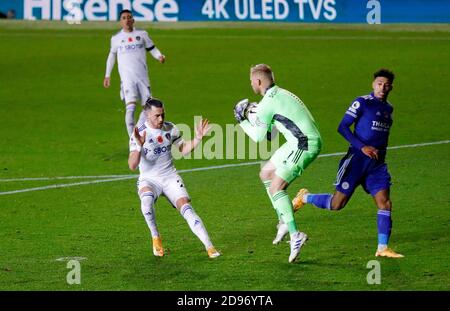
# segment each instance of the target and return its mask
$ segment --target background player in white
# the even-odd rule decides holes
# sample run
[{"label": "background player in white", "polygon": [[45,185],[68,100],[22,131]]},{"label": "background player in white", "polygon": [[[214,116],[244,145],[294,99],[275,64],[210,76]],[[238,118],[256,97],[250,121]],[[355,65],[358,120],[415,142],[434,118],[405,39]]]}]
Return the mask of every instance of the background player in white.
[{"label": "background player in white", "polygon": [[[105,88],[109,88],[110,84],[110,76],[115,63],[116,55],[118,62],[118,68],[121,80],[121,86],[120,95],[122,100],[126,105],[125,121],[127,129],[128,135],[131,136],[135,125],[134,115],[137,101],[144,105],[145,101],[151,96],[150,82],[149,82],[146,58],[146,51],[150,51],[151,55],[161,63],[165,63],[165,57],[154,44],[145,30],[134,29],[134,19],[130,10],[122,10],[119,15],[120,23],[122,30],[112,36],[110,52],[107,59],[105,78],[103,84]],[[143,122],[143,112],[140,117]]]},{"label": "background player in white", "polygon": [[169,201],[180,213],[187,222],[191,230],[201,241],[204,245],[210,258],[221,256],[211,242],[206,229],[201,219],[196,213],[191,205],[189,196],[182,180],[173,164],[171,149],[173,143],[183,155],[189,153],[195,148],[210,129],[208,120],[203,120],[196,126],[194,140],[184,141],[177,127],[172,123],[164,121],[165,117],[163,104],[159,99],[149,98],[143,107],[146,120],[139,128],[135,127],[134,134],[130,138],[130,152],[128,162],[130,170],[134,170],[139,167],[140,175],[138,181],[138,191],[141,201],[141,209],[151,233],[153,244],[153,252],[155,256],[164,256],[164,250],[155,219],[154,203],[160,195],[164,195]]}]

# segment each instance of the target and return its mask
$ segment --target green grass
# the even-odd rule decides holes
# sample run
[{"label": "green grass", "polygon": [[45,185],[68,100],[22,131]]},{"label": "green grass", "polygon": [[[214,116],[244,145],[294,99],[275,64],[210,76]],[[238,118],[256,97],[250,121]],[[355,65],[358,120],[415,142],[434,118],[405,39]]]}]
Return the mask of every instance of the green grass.
[{"label": "green grass", "polygon": [[[140,212],[134,179],[105,183],[4,195],[0,195],[0,290],[450,290],[449,187],[449,144],[390,150],[388,161],[394,184],[392,190],[394,226],[391,245],[407,257],[400,260],[381,259],[382,285],[368,285],[366,263],[372,260],[376,245],[376,209],[370,197],[358,189],[347,208],[337,214],[308,207],[295,216],[301,227],[311,237],[297,264],[288,264],[289,244],[273,246],[276,218],[258,178],[258,165],[186,173],[182,175],[192,198],[194,207],[205,223],[214,242],[224,255],[216,260],[208,260],[200,242],[195,238],[182,218],[162,198],[157,205],[157,217],[167,256],[159,259],[152,256],[148,231]],[[450,29],[449,25],[373,27],[360,25],[324,26],[281,24],[211,24],[213,28],[187,23],[173,26],[143,24],[167,58],[167,63],[162,66],[149,57],[150,77],[154,94],[165,102],[168,121],[193,125],[193,116],[202,115],[222,126],[233,122],[231,108],[237,100],[246,97],[257,100],[251,91],[248,74],[250,65],[265,62],[273,67],[279,85],[299,95],[310,109],[319,125],[324,139],[323,154],[345,151],[346,143],[335,131],[346,108],[355,97],[370,92],[371,73],[380,67],[392,68],[398,76],[390,100],[395,107],[393,127],[390,142],[392,146],[447,140],[449,136],[448,118]],[[127,139],[123,118],[124,108],[118,97],[119,79],[115,68],[110,90],[103,89],[102,82],[110,37],[117,27],[111,24],[86,23],[77,27],[59,23],[1,22],[0,74],[0,179],[131,174],[127,167]],[[321,193],[331,191],[339,157],[319,158],[288,190],[292,196],[301,185]],[[82,284],[69,286],[66,282],[66,263],[55,259],[70,256],[87,257],[81,262]],[[0,192],[89,180],[76,180],[0,182]],[[250,161],[254,160],[184,160],[175,162],[178,170]]]}]

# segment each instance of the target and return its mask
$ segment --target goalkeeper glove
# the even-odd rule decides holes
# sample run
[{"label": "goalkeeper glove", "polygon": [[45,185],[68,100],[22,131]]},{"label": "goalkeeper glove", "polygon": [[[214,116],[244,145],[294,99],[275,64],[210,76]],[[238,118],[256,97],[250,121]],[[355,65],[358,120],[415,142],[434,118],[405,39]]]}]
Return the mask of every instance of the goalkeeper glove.
[{"label": "goalkeeper glove", "polygon": [[234,116],[238,123],[239,123],[245,120],[246,118],[246,114],[249,107],[249,100],[247,99],[243,99],[236,104],[234,108]]}]

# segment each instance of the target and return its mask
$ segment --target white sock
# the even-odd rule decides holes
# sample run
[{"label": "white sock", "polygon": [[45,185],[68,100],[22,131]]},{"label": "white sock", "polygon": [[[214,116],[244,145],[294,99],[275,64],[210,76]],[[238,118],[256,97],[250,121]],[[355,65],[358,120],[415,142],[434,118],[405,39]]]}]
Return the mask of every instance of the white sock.
[{"label": "white sock", "polygon": [[304,195],[303,194],[302,201],[303,203],[307,203],[307,200],[308,194]]},{"label": "white sock", "polygon": [[387,245],[383,244],[378,244],[378,249],[376,250],[380,251],[385,250],[383,249],[387,248]]},{"label": "white sock", "polygon": [[159,234],[156,223],[155,216],[155,211],[153,206],[154,202],[154,196],[153,192],[149,191],[141,193],[140,195],[141,203],[141,210],[147,224],[150,230],[152,237],[156,237],[160,235]]},{"label": "white sock", "polygon": [[204,245],[206,250],[212,246],[212,244],[208,234],[200,217],[196,214],[194,210],[190,204],[186,204],[181,207],[180,212],[183,217],[187,222],[189,226],[192,231],[200,240]]},{"label": "white sock", "polygon": [[134,113],[136,108],[136,105],[134,104],[128,104],[127,106],[126,104],[125,122],[128,134],[131,138],[131,136],[133,133],[135,125],[134,117]]},{"label": "white sock", "polygon": [[137,125],[138,123],[139,126],[145,122],[146,120],[145,113],[143,109],[139,115],[138,121]]}]

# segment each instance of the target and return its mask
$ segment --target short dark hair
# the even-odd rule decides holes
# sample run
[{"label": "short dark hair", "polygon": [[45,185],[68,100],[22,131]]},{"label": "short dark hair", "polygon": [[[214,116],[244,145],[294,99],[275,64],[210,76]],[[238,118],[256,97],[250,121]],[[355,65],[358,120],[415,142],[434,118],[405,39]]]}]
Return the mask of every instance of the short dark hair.
[{"label": "short dark hair", "polygon": [[144,111],[147,111],[152,109],[152,107],[160,108],[164,108],[163,102],[156,98],[149,97],[146,101],[144,106],[143,107]]},{"label": "short dark hair", "polygon": [[383,68],[381,69],[380,69],[373,74],[374,77],[374,81],[377,77],[384,77],[388,79],[392,84],[393,82],[395,77],[394,73],[391,70]]},{"label": "short dark hair", "polygon": [[126,13],[130,13],[132,16],[132,11],[128,9],[124,9],[120,11],[119,16],[119,20],[121,18],[122,14]]}]

